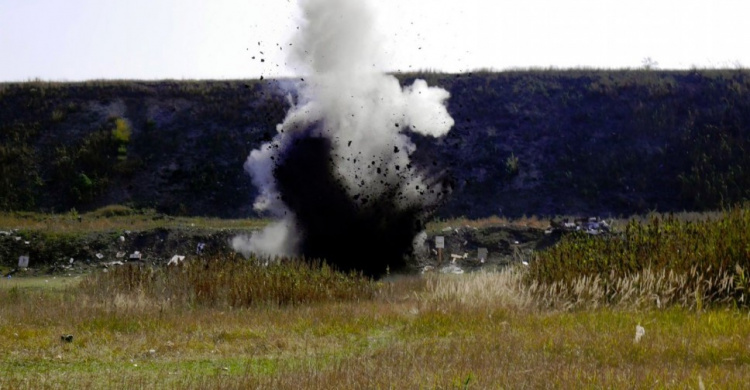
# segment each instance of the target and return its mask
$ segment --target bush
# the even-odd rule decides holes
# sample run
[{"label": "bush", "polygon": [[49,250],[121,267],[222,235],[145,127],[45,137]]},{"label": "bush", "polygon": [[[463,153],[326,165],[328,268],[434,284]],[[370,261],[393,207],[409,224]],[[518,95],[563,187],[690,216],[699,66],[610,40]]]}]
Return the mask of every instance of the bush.
[{"label": "bush", "polygon": [[130,140],[131,134],[131,130],[129,124],[125,120],[121,118],[117,118],[115,121],[115,128],[112,132],[112,135],[115,141],[121,144],[127,144]]}]

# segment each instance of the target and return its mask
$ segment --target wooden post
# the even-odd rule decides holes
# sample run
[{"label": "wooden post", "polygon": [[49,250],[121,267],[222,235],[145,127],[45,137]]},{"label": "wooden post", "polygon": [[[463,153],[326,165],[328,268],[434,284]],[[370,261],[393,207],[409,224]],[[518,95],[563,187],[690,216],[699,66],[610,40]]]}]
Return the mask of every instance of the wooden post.
[{"label": "wooden post", "polygon": [[435,246],[438,251],[438,266],[442,266],[442,255],[443,249],[445,245],[445,241],[443,236],[436,236],[435,239]]},{"label": "wooden post", "polygon": [[484,264],[488,257],[488,252],[487,248],[478,248],[478,258],[480,263]]}]

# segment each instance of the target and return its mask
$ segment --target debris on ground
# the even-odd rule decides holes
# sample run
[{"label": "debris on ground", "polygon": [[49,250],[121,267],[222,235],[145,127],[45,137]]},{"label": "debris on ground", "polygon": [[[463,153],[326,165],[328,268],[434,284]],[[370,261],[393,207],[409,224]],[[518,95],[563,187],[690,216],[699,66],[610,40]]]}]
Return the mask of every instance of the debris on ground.
[{"label": "debris on ground", "polygon": [[451,264],[442,268],[441,268],[440,272],[444,274],[463,274],[464,270],[460,267],[454,264]]},{"label": "debris on ground", "polygon": [[581,218],[573,219],[565,218],[561,220],[551,220],[549,232],[551,233],[556,229],[565,232],[583,232],[592,235],[606,234],[611,232],[611,224],[605,220],[598,217],[589,217],[587,218]]},{"label": "debris on ground", "polygon": [[179,255],[174,255],[169,261],[167,264],[169,266],[175,266],[180,264],[185,260],[185,256]]}]

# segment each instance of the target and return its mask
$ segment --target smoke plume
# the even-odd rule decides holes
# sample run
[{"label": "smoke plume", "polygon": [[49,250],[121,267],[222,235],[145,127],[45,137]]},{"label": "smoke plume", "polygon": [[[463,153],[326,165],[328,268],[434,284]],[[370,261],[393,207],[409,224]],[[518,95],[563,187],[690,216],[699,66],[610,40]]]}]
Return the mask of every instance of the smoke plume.
[{"label": "smoke plume", "polygon": [[408,135],[415,133],[435,137],[444,136],[454,124],[444,105],[450,94],[441,88],[429,87],[424,80],[416,80],[412,85],[402,87],[395,77],[379,72],[381,37],[374,28],[373,13],[365,0],[305,0],[300,3],[304,20],[293,43],[292,61],[308,72],[298,87],[299,93],[273,140],[250,153],[245,166],[259,192],[253,207],[260,212],[269,213],[280,221],[248,238],[236,238],[233,244],[237,251],[267,255],[302,254],[309,258],[322,258],[344,270],[356,269],[373,276],[403,267],[416,236],[424,227],[424,220],[450,191],[439,174],[429,174],[410,163],[410,155],[416,150]]}]

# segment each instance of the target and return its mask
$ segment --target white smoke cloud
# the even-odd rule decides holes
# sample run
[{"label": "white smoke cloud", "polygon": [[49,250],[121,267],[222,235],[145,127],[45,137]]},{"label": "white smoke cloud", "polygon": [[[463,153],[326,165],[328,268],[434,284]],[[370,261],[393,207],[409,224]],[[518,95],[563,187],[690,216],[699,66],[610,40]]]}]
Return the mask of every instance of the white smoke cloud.
[{"label": "white smoke cloud", "polygon": [[263,256],[291,256],[296,254],[296,249],[298,242],[298,236],[294,228],[294,222],[290,219],[285,219],[271,224],[259,232],[256,232],[249,236],[237,236],[232,239],[231,244],[232,248],[247,258],[252,254]]},{"label": "white smoke cloud", "polygon": [[335,169],[350,196],[355,197],[363,193],[377,195],[388,189],[397,188],[403,208],[415,204],[431,204],[439,195],[424,192],[430,183],[410,164],[409,156],[416,148],[407,135],[409,131],[437,138],[448,133],[454,123],[444,104],[450,94],[442,88],[429,87],[424,80],[416,80],[411,86],[401,87],[396,77],[378,72],[381,56],[382,38],[374,28],[374,15],[367,1],[347,0],[304,0],[300,2],[304,19],[294,42],[294,51],[290,59],[307,72],[300,87],[298,103],[292,106],[283,122],[277,126],[278,133],[272,141],[251,152],[244,166],[260,191],[253,207],[285,220],[234,244],[237,251],[271,255],[294,254],[298,240],[293,221],[294,217],[281,199],[273,174],[279,155],[300,132],[307,131],[315,124],[313,136],[328,138],[332,144]]},{"label": "white smoke cloud", "polygon": [[299,0],[304,20],[299,32],[294,38],[294,48],[291,60],[304,67],[306,71],[318,75],[333,74],[341,77],[352,76],[366,72],[376,72],[382,55],[381,50],[383,38],[375,28],[374,12],[369,3],[363,0]]}]

